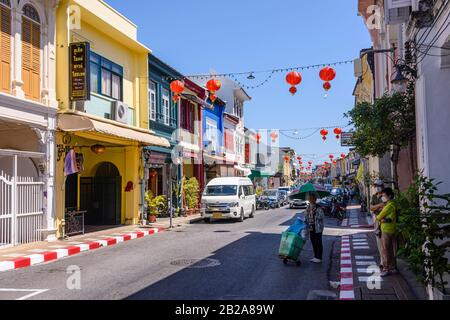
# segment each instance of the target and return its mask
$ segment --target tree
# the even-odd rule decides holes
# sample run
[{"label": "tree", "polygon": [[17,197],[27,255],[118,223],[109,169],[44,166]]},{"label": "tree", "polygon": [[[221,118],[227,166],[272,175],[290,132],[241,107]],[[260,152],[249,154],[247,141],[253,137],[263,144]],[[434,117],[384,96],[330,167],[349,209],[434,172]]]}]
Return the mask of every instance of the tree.
[{"label": "tree", "polygon": [[375,156],[382,157],[386,152],[391,152],[391,160],[393,164],[394,178],[393,176],[395,188],[398,189],[398,177],[397,166],[401,149],[408,146],[413,140],[415,136],[415,109],[414,86],[412,82],[408,85],[405,93],[397,93],[390,95],[386,95],[376,100],[374,104],[366,102],[358,103],[352,110],[344,115],[351,119],[350,124],[354,126],[354,130],[353,143],[357,152],[364,157],[369,156]]}]

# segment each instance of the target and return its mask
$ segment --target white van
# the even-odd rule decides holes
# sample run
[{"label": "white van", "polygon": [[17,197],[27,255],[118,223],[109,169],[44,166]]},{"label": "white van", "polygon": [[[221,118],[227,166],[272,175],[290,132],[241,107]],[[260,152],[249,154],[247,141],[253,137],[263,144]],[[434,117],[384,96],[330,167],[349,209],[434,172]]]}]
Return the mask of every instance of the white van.
[{"label": "white van", "polygon": [[210,181],[205,188],[202,198],[202,207],[201,211],[204,218],[205,222],[209,222],[213,219],[238,219],[242,222],[247,217],[253,218],[256,211],[256,197],[254,187],[250,179],[249,178],[235,177],[225,177],[223,178],[216,178]]}]

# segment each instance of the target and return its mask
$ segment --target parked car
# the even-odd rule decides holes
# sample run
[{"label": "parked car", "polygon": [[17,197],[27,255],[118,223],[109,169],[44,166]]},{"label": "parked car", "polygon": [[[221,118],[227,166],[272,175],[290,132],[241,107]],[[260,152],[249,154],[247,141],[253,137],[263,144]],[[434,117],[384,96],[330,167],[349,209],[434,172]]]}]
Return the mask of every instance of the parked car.
[{"label": "parked car", "polygon": [[226,177],[222,178],[216,178],[210,181],[205,188],[202,198],[202,207],[201,212],[205,222],[211,222],[212,219],[237,219],[242,222],[247,217],[253,218],[256,211],[256,197],[254,187],[250,179],[249,178],[235,177]]},{"label": "parked car", "polygon": [[284,197],[281,192],[277,189],[270,189],[263,191],[262,197],[263,196],[264,196],[268,198],[269,200],[275,203],[275,207],[279,208],[284,205],[283,204],[285,200],[284,201]]},{"label": "parked car", "polygon": [[282,186],[284,187],[280,187],[277,189],[281,191],[285,191],[288,193],[288,197],[290,195],[295,188],[296,187],[290,186]]},{"label": "parked car", "polygon": [[289,208],[294,209],[294,208],[298,208],[302,209],[307,208],[308,204],[309,206],[309,202],[308,200],[294,199],[290,199],[289,202]]}]

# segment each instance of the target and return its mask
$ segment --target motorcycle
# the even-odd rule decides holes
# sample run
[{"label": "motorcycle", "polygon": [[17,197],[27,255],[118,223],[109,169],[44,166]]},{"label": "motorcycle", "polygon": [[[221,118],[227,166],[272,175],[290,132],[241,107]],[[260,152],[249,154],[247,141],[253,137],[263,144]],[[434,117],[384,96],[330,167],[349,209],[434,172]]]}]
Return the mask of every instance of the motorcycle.
[{"label": "motorcycle", "polygon": [[269,210],[271,207],[269,199],[265,197],[257,197],[256,202],[256,209],[259,210],[263,209],[265,210]]},{"label": "motorcycle", "polygon": [[341,221],[345,218],[346,212],[346,210],[344,206],[339,203],[337,199],[333,199],[332,204],[331,211],[330,213],[331,217],[336,218]]}]

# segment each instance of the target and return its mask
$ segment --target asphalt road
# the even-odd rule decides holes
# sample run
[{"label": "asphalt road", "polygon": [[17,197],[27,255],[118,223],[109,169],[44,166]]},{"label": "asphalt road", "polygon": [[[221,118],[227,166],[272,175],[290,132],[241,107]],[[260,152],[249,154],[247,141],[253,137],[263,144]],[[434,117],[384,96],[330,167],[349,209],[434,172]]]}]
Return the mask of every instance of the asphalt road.
[{"label": "asphalt road", "polygon": [[[285,266],[277,256],[281,233],[294,221],[296,215],[302,215],[301,210],[293,210],[283,208],[269,211],[257,211],[256,217],[242,222],[220,221],[208,224],[202,222],[185,226],[179,229],[123,243],[70,257],[51,263],[0,273],[0,299],[141,299],[195,300],[199,299],[218,300],[243,300],[247,299],[288,300],[306,299],[311,290],[328,290],[328,278],[327,274],[330,264],[330,252],[339,230],[335,228],[336,220],[326,220],[327,227],[324,238],[324,262],[318,265],[308,262],[312,255],[312,249],[309,241],[301,254],[302,266],[298,267],[293,262]],[[80,270],[79,282],[67,269],[72,270]]]}]

